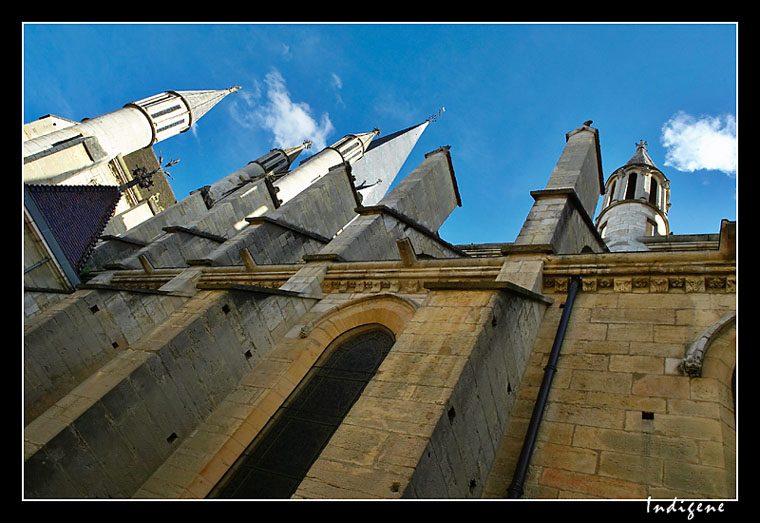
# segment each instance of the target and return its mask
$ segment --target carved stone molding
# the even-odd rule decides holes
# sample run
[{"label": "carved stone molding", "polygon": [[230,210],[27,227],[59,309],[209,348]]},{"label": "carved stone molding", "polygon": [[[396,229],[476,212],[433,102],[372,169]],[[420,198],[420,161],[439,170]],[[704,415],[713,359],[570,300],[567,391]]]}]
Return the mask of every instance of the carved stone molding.
[{"label": "carved stone molding", "polygon": [[[736,275],[690,275],[678,276],[656,275],[631,275],[619,276],[597,275],[582,275],[582,292],[611,292],[626,293],[631,292],[642,293],[666,293],[670,292],[685,293],[736,293]],[[566,293],[570,276],[550,274],[543,277],[543,289],[547,292]]]},{"label": "carved stone molding", "polygon": [[341,280],[325,280],[323,284],[323,293],[364,293],[368,294],[387,293],[410,293],[425,292],[419,280],[413,279],[370,279],[350,280],[345,279]]}]

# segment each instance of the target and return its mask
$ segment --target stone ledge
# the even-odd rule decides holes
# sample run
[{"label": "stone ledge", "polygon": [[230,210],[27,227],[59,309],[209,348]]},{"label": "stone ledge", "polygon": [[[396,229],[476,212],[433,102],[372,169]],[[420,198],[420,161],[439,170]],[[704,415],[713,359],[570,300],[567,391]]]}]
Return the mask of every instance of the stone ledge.
[{"label": "stone ledge", "polygon": [[503,290],[514,293],[533,300],[542,302],[549,305],[553,304],[553,300],[542,295],[529,290],[507,281],[430,281],[422,283],[425,289],[432,290]]}]

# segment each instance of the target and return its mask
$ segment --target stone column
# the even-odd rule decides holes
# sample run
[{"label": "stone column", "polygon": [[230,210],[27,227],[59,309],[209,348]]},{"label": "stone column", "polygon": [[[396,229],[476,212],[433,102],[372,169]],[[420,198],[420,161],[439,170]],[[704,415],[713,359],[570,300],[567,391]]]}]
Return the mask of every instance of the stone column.
[{"label": "stone column", "polygon": [[566,135],[567,143],[554,169],[544,190],[530,192],[535,202],[519,234],[512,247],[512,251],[533,252],[541,251],[562,254],[578,253],[589,249],[595,252],[605,251],[604,243],[596,230],[592,220],[598,198],[604,189],[598,135],[598,131],[585,124]]}]

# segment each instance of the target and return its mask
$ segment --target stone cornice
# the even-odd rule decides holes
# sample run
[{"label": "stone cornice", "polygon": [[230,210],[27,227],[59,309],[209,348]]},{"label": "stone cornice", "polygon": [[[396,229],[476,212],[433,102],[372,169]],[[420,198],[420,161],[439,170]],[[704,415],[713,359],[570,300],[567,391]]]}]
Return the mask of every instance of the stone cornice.
[{"label": "stone cornice", "polygon": [[[572,276],[581,276],[584,292],[707,292],[730,293],[736,290],[736,262],[717,251],[687,252],[672,252],[589,253],[573,255],[556,255],[536,254],[534,258],[543,260],[543,290],[548,293],[565,292],[567,283]],[[329,262],[322,286],[323,293],[371,293],[378,292],[423,293],[447,285],[463,292],[494,283],[502,266],[511,256],[487,258],[420,259],[407,266],[401,261]],[[202,267],[197,287],[206,289],[242,286],[277,289],[308,264],[295,263],[287,265],[258,265],[251,269],[244,266]],[[179,269],[154,269],[150,272],[135,270],[114,271],[107,283],[123,290],[133,289],[137,292],[159,288],[183,272]]]},{"label": "stone cornice", "polygon": [[543,292],[566,292],[567,284],[571,276],[581,276],[584,292],[604,291],[621,292],[650,292],[654,293],[673,292],[708,292],[731,293],[736,291],[736,266],[734,260],[728,259],[717,251],[705,252],[642,252],[548,256],[544,266],[543,279]]}]

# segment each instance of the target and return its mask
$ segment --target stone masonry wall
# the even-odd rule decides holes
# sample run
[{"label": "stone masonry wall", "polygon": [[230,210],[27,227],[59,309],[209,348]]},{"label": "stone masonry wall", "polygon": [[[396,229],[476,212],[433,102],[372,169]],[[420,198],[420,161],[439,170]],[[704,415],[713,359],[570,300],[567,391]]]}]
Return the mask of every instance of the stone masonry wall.
[{"label": "stone masonry wall", "polygon": [[[453,389],[445,396],[445,413],[439,419],[403,496],[411,498],[449,498],[454,499],[477,498],[482,496],[489,472],[496,458],[499,442],[513,413],[530,351],[547,304],[503,292],[494,294],[484,303],[487,293],[475,291],[466,293],[450,292],[437,292],[430,300],[430,305],[441,311],[469,305],[478,319],[477,327],[468,343],[462,343],[457,334],[449,335],[449,343],[435,346],[445,348],[452,345],[456,354],[463,358],[461,371],[449,379]],[[444,326],[434,321],[421,326],[421,332],[433,333],[448,332]],[[448,321],[448,325],[455,325],[457,321]]]},{"label": "stone masonry wall", "polygon": [[404,327],[393,347],[376,374],[310,470],[293,497],[302,498],[479,498],[496,454],[496,445],[510,415],[524,368],[545,304],[497,290],[471,290],[466,292],[439,290],[430,293]]},{"label": "stone masonry wall", "polygon": [[59,498],[130,497],[196,427],[233,389],[240,379],[262,359],[295,319],[301,317],[313,301],[289,296],[270,296],[262,299],[246,292],[202,291],[177,309],[160,325],[115,352],[107,362],[25,427],[25,496]]},{"label": "stone masonry wall", "polygon": [[[711,498],[733,497],[735,444],[733,404],[730,388],[730,374],[735,364],[735,330],[728,329],[706,352],[713,358],[700,377],[684,376],[678,367],[688,345],[703,331],[735,308],[735,294],[726,289],[694,284],[657,294],[617,279],[614,288],[598,289],[589,287],[577,295],[526,482],[524,498]],[[509,485],[560,318],[563,293],[546,294],[556,300],[542,323],[514,412],[486,490],[486,497],[503,497]]]},{"label": "stone masonry wall", "polygon": [[117,354],[161,323],[186,300],[180,297],[138,293],[92,290],[81,290],[41,313],[25,325],[24,336],[24,391],[25,423],[28,423],[64,396]]}]

